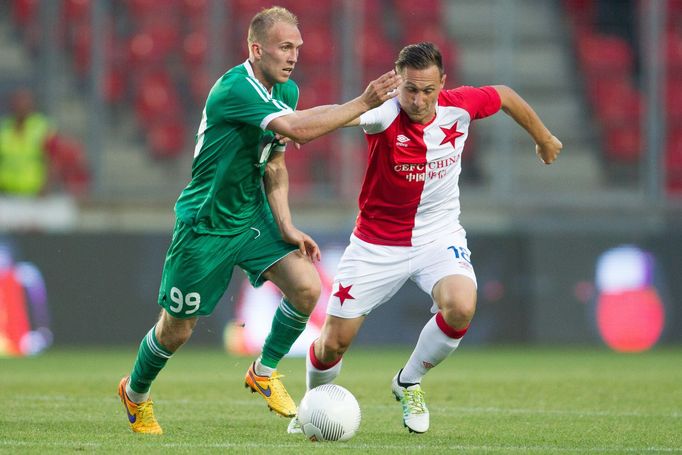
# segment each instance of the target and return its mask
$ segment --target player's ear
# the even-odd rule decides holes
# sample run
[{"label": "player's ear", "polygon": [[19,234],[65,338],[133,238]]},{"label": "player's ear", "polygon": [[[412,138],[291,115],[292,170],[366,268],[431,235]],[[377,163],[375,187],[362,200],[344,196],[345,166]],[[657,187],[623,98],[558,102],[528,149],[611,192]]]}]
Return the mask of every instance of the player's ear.
[{"label": "player's ear", "polygon": [[444,72],[442,76],[441,75],[440,88],[442,89],[444,88],[447,75]]},{"label": "player's ear", "polygon": [[252,54],[255,58],[260,59],[262,56],[262,49],[259,43],[255,42],[250,44]]}]

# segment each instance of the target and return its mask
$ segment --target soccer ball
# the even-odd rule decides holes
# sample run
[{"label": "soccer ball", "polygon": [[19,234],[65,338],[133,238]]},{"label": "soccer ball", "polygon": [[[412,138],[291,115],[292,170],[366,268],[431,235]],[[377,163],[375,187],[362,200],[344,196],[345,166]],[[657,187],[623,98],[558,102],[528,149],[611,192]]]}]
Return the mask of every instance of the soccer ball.
[{"label": "soccer ball", "polygon": [[345,441],[354,436],[359,427],[361,419],[361,412],[358,402],[351,392],[341,386],[333,384],[325,384],[309,390],[303,398],[298,409],[298,419],[304,434],[312,441]]}]

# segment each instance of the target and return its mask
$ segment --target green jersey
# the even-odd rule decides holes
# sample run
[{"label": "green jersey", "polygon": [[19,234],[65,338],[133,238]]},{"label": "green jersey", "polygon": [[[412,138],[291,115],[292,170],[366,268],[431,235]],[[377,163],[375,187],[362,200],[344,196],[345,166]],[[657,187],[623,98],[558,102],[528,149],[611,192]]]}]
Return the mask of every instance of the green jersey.
[{"label": "green jersey", "polygon": [[269,122],[280,116],[292,113],[298,103],[298,86],[291,80],[274,86],[270,93],[256,78],[249,60],[231,69],[216,82],[210,91],[205,105],[196,139],[191,181],[181,194],[175,206],[176,217],[192,227],[195,232],[222,235],[235,235],[249,228],[254,217],[261,216],[264,209],[269,211],[262,185],[262,181],[268,159],[272,150],[283,151],[283,147],[275,144],[275,133],[265,130]]}]

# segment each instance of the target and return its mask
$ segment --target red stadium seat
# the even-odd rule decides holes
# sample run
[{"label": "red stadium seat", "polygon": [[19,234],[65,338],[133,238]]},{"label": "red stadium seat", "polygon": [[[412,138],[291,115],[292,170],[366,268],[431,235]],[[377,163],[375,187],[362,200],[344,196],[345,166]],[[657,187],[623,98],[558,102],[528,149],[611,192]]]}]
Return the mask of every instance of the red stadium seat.
[{"label": "red stadium seat", "polygon": [[606,157],[613,162],[635,164],[640,160],[642,148],[642,137],[639,123],[635,122],[629,125],[621,125],[610,128],[605,131],[605,145]]},{"label": "red stadium seat", "polygon": [[164,118],[179,117],[181,112],[179,96],[171,78],[167,73],[161,71],[157,71],[152,73],[147,74],[138,82],[135,99],[135,109],[137,114],[143,125],[148,126]]},{"label": "red stadium seat", "polygon": [[180,0],[127,0],[126,2],[131,18],[136,22],[143,22],[147,20],[157,18],[162,15],[165,18],[170,18],[170,16],[179,12],[181,6],[180,4]]},{"label": "red stadium seat", "polygon": [[309,62],[317,66],[320,65],[324,66],[333,65],[336,59],[335,45],[336,41],[329,27],[319,26],[311,26],[304,29],[303,36],[304,44],[301,50],[301,62],[305,64]]},{"label": "red stadium seat", "polygon": [[680,79],[669,80],[666,89],[666,107],[667,121],[669,125],[682,125],[682,75],[680,75]]},{"label": "red stadium seat", "polygon": [[666,181],[667,187],[670,192],[682,195],[682,128],[678,130],[673,131],[669,134],[666,148],[665,165],[667,175]]},{"label": "red stadium seat", "polygon": [[[383,72],[388,71],[393,68],[397,51],[396,45],[383,34],[382,31],[372,26],[366,26],[356,43],[356,54],[360,56],[361,60],[361,64],[363,68],[382,68]],[[375,72],[370,72],[372,78]]]},{"label": "red stadium seat", "polygon": [[79,143],[72,139],[64,136],[56,135],[49,145],[51,173],[59,179],[69,193],[79,196],[86,193],[90,183],[91,175],[85,154],[83,148]]},{"label": "red stadium seat", "polygon": [[92,0],[66,0],[63,6],[64,7],[65,19],[70,26],[79,23],[89,22],[90,18],[90,12]]},{"label": "red stadium seat", "polygon": [[641,95],[632,85],[629,81],[624,78],[618,79],[598,79],[591,81],[588,88],[594,107],[597,116],[604,127],[608,128],[625,124],[635,123],[639,123],[643,110],[643,101]]},{"label": "red stadium seat", "polygon": [[338,90],[339,80],[329,77],[329,73],[325,72],[316,73],[310,72],[306,74],[306,78],[301,82],[300,87],[298,109],[305,109],[320,105],[337,103],[340,101],[338,95]]},{"label": "red stadium seat", "polygon": [[182,16],[185,17],[191,30],[205,30],[208,26],[208,13],[211,0],[183,0],[181,12]]},{"label": "red stadium seat", "polygon": [[634,62],[634,57],[633,52],[628,43],[625,39],[615,36],[597,34],[587,31],[578,36],[577,45],[578,58],[582,68],[587,73],[588,77],[612,75],[632,74]]},{"label": "red stadium seat", "polygon": [[148,146],[151,153],[154,158],[161,158],[163,159],[176,157],[185,150],[186,135],[185,122],[179,118],[175,118],[162,121],[153,125],[149,130],[147,136]]},{"label": "red stadium seat", "polygon": [[39,0],[14,0],[12,3],[12,14],[15,23],[21,27],[27,27],[38,22],[38,6]]},{"label": "red stadium seat", "polygon": [[443,2],[440,0],[421,0],[418,2],[411,0],[395,0],[396,13],[404,24],[413,24],[421,22],[426,22],[432,25],[439,22],[444,14]]},{"label": "red stadium seat", "polygon": [[196,66],[203,65],[206,59],[208,48],[208,39],[204,31],[195,31],[190,33],[184,37],[182,47],[183,55],[183,59],[186,66],[185,69],[192,72]]},{"label": "red stadium seat", "polygon": [[165,17],[161,17],[148,21],[144,24],[144,28],[131,37],[129,44],[129,48],[131,63],[144,66],[155,65],[162,61],[170,54],[176,52],[180,45],[180,35],[178,25],[172,22],[167,22]]}]

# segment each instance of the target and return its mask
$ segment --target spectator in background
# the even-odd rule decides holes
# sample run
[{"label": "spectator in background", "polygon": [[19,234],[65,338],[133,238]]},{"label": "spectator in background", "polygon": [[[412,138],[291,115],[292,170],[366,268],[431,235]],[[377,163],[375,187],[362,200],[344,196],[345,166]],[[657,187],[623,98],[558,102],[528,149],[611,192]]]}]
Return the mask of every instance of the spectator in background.
[{"label": "spectator in background", "polygon": [[49,178],[48,148],[54,133],[47,119],[43,114],[36,112],[33,94],[29,89],[20,89],[11,96],[11,114],[0,121],[0,193],[25,196],[37,196],[46,189]]}]

